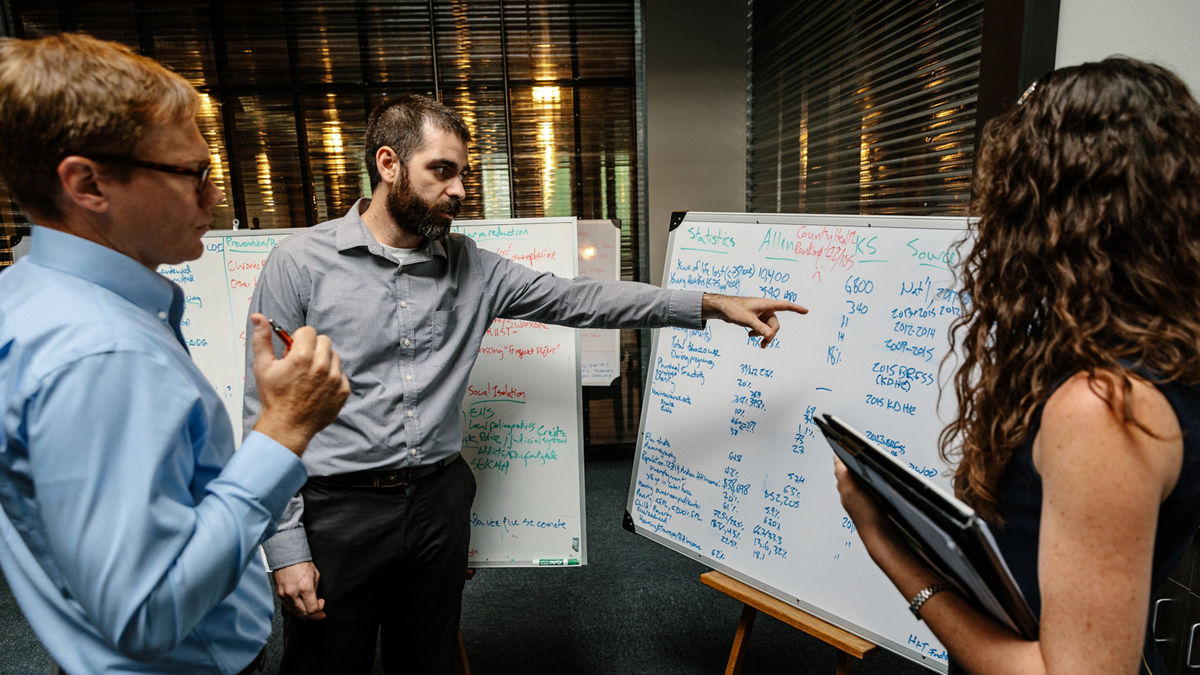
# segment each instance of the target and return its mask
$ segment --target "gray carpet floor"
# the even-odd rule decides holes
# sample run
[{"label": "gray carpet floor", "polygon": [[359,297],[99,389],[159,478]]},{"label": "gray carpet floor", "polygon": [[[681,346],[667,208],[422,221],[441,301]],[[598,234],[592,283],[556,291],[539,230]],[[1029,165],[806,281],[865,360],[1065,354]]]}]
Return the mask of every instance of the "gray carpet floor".
[{"label": "gray carpet floor", "polygon": [[[588,566],[570,569],[483,568],[466,584],[462,630],[472,672],[476,675],[622,674],[689,675],[723,673],[743,605],[700,582],[699,577],[707,568],[655,542],[621,529],[632,466],[631,458],[595,458],[585,462]],[[833,647],[760,613],[749,640],[742,673],[748,675],[787,673],[834,673],[836,653]],[[51,661],[18,610],[7,585],[0,579],[0,673],[48,673]],[[880,650],[854,666],[854,672],[861,675],[921,675],[930,671],[899,656]],[[281,643],[279,620],[267,648],[267,673],[276,673]]]}]

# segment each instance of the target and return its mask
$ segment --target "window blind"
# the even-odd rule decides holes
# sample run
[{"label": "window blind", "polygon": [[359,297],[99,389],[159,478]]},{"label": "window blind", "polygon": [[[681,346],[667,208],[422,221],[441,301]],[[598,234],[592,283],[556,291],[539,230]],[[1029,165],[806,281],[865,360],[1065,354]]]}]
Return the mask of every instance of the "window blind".
[{"label": "window blind", "polygon": [[[638,223],[643,213],[637,147],[637,0],[259,0],[255,2],[131,0],[99,3],[89,0],[1,0],[16,36],[31,38],[63,31],[80,31],[126,44],[179,72],[202,93],[198,123],[212,150],[213,180],[228,200],[214,209],[214,227],[301,227],[342,215],[358,197],[370,194],[363,158],[363,139],[369,109],[389,96],[410,92],[435,96],[462,115],[473,135],[462,218],[566,216],[621,220],[621,277],[638,280]],[[628,443],[636,431],[637,399],[629,388],[640,372],[621,380],[630,423],[618,430],[611,415],[594,412],[589,428],[595,439]],[[13,228],[26,220],[0,184],[0,227]],[[622,341],[627,355],[636,350],[636,333],[627,330]],[[0,266],[6,245],[0,238]]]},{"label": "window blind", "polygon": [[747,206],[749,211],[780,212],[946,215],[966,213],[972,164],[983,8],[982,0],[905,0],[794,2],[751,0],[749,14],[748,141]]}]

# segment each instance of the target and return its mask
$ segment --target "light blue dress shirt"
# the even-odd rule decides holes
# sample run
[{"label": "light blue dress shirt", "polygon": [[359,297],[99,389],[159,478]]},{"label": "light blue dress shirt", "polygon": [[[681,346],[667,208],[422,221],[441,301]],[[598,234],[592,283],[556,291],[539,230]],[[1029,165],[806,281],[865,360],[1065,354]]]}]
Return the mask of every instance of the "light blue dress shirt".
[{"label": "light blue dress shirt", "polygon": [[257,655],[270,634],[274,600],[257,549],[307,475],[295,454],[264,435],[252,432],[235,454],[230,421],[217,394],[192,363],[178,332],[185,299],[181,289],[123,254],[62,232],[35,226],[30,254],[0,276],[0,565],[31,627],[56,661],[69,673],[237,673]]}]

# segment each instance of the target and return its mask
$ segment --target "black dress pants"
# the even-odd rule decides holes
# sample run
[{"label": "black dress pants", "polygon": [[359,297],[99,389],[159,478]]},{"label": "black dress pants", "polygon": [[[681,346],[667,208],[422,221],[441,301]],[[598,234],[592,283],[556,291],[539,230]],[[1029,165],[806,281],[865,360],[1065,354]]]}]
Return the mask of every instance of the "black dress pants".
[{"label": "black dress pants", "polygon": [[461,457],[435,473],[394,489],[333,487],[312,479],[302,490],[304,505],[303,521],[314,562],[319,573],[318,597],[325,599],[325,620],[302,620],[284,611],[284,650],[281,673],[370,673],[374,664],[378,637],[384,670],[389,673],[442,674],[453,673],[470,534],[469,520],[476,479]]}]

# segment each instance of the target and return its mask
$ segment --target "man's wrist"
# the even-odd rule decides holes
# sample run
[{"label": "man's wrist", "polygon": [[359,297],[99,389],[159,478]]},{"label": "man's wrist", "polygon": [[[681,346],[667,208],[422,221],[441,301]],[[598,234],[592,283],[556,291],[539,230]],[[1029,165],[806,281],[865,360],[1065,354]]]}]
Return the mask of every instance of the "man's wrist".
[{"label": "man's wrist", "polygon": [[298,425],[288,423],[265,411],[259,417],[252,429],[269,437],[290,450],[298,456],[302,455],[312,437],[310,433]]},{"label": "man's wrist", "polygon": [[701,306],[701,320],[714,319],[722,319],[725,315],[722,305],[726,296],[705,292],[702,297]]}]

